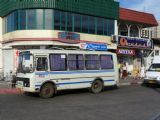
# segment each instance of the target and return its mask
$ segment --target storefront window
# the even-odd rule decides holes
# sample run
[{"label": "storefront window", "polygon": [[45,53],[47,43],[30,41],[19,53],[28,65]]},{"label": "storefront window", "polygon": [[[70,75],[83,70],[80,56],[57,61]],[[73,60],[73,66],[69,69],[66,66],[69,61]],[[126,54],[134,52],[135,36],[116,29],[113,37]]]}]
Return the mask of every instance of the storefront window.
[{"label": "storefront window", "polygon": [[82,32],[84,33],[88,33],[88,26],[89,22],[88,21],[88,16],[82,15]]},{"label": "storefront window", "polygon": [[36,12],[33,8],[32,10],[27,10],[27,29],[36,29]]},{"label": "storefront window", "polygon": [[55,10],[54,13],[54,29],[56,30],[60,30],[60,11]]},{"label": "storefront window", "polygon": [[3,18],[3,29],[5,33],[10,32],[15,30],[38,29],[61,30],[66,31],[79,32],[92,34],[105,35],[110,35],[114,34],[114,20],[108,20],[104,18],[101,18],[90,16],[78,14],[56,10],[50,9],[28,9],[26,10],[19,10],[15,11],[7,16]]},{"label": "storefront window", "polygon": [[72,13],[67,13],[67,31],[72,31],[73,23],[73,17]]},{"label": "storefront window", "polygon": [[46,9],[45,12],[45,21],[44,19],[45,23],[45,29],[47,29],[52,30],[53,28],[53,20],[54,14],[52,9]]},{"label": "storefront window", "polygon": [[101,18],[97,18],[97,34],[102,35],[103,35],[103,19]]},{"label": "storefront window", "polygon": [[109,22],[108,27],[108,32],[109,34],[108,35],[110,36],[114,34],[114,21],[112,20],[108,20],[108,24]]},{"label": "storefront window", "polygon": [[61,12],[61,30],[66,30],[66,12]]},{"label": "storefront window", "polygon": [[26,28],[26,10],[20,10],[19,13],[19,18],[20,22],[19,20],[20,27],[19,25],[20,29],[21,30],[27,29]]},{"label": "storefront window", "polygon": [[11,13],[8,17],[7,15],[7,31],[10,32],[11,32]]},{"label": "storefront window", "polygon": [[18,11],[15,11],[14,14],[14,26],[13,30],[18,30]]},{"label": "storefront window", "polygon": [[77,32],[81,32],[81,15],[77,14],[74,14],[74,31]]},{"label": "storefront window", "polygon": [[90,15],[89,20],[89,33],[91,34],[95,34],[95,23],[96,25],[95,21],[95,17],[91,17]]},{"label": "storefront window", "polygon": [[36,19],[37,23],[36,21],[37,25],[37,29],[43,29],[43,18],[44,14],[43,13],[43,9],[37,9],[36,12]]}]

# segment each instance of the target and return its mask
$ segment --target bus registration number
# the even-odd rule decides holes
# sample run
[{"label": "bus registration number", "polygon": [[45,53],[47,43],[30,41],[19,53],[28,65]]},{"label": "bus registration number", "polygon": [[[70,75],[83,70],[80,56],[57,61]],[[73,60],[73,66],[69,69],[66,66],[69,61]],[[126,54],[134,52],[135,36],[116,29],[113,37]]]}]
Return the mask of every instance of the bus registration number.
[{"label": "bus registration number", "polygon": [[19,87],[23,87],[23,81],[18,81],[18,85]]}]

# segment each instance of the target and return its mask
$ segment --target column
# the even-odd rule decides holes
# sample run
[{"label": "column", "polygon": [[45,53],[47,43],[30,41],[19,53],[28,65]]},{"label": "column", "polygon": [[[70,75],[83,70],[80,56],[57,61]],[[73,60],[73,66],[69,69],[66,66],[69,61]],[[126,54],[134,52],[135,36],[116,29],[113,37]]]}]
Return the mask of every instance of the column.
[{"label": "column", "polygon": [[137,26],[139,33],[139,38],[141,38],[141,33],[142,27],[141,26]]},{"label": "column", "polygon": [[118,23],[116,19],[114,22],[115,26],[114,24],[114,35],[118,36]]},{"label": "column", "polygon": [[128,37],[130,37],[130,31],[131,25],[126,25],[128,30]]}]

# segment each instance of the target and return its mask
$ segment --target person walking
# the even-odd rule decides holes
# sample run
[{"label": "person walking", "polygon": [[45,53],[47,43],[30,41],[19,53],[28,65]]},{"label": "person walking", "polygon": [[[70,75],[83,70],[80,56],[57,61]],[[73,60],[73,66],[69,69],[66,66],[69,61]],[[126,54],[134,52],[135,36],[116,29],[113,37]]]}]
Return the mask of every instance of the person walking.
[{"label": "person walking", "polygon": [[145,76],[145,67],[143,65],[140,70],[140,77],[142,80]]},{"label": "person walking", "polygon": [[125,63],[124,63],[122,67],[122,79],[124,79],[125,80],[128,75],[127,72],[127,67]]}]

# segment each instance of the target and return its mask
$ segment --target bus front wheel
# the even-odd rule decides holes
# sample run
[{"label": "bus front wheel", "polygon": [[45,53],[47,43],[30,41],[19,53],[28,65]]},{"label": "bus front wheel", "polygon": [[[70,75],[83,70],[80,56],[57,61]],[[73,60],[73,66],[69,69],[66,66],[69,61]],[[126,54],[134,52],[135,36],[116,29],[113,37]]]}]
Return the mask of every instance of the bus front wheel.
[{"label": "bus front wheel", "polygon": [[40,97],[45,98],[49,98],[54,97],[52,96],[56,93],[55,90],[55,86],[54,85],[50,83],[45,83],[47,84],[44,84],[41,88],[39,95]]},{"label": "bus front wheel", "polygon": [[95,93],[99,93],[103,90],[104,86],[102,81],[100,80],[95,80],[92,84],[91,88],[91,92],[97,94]]}]

